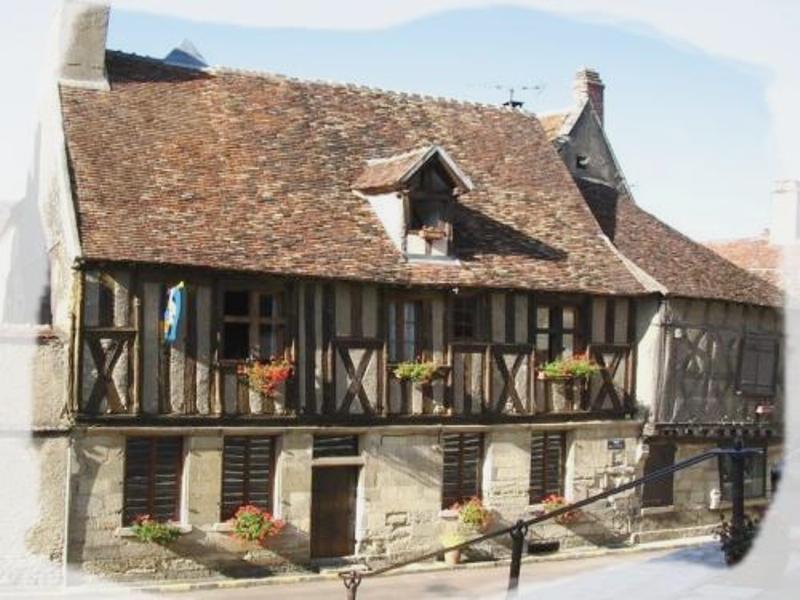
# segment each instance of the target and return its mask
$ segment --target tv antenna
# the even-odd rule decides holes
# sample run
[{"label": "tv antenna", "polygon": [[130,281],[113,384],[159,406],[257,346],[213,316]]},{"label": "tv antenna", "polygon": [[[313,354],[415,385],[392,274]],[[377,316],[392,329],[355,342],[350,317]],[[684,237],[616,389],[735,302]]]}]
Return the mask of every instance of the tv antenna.
[{"label": "tv antenna", "polygon": [[542,83],[537,84],[521,85],[493,84],[487,84],[479,86],[480,87],[489,88],[504,91],[508,94],[508,99],[501,105],[516,109],[522,108],[525,102],[515,97],[515,93],[519,91],[524,92],[534,92],[538,96],[545,89],[545,85]]}]

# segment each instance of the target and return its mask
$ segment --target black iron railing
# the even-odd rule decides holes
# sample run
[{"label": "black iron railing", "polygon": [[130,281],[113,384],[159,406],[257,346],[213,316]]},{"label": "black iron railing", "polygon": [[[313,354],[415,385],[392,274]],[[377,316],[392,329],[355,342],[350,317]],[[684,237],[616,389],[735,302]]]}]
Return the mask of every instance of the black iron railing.
[{"label": "black iron railing", "polygon": [[515,598],[518,589],[524,542],[529,527],[555,518],[603,499],[635,488],[722,455],[730,456],[733,464],[732,483],[732,511],[731,526],[734,535],[743,530],[745,521],[744,504],[744,480],[745,460],[747,456],[763,453],[762,449],[744,448],[741,439],[738,439],[733,448],[711,450],[680,462],[609,490],[594,495],[539,516],[524,520],[520,519],[513,525],[461,543],[416,556],[375,570],[368,571],[350,570],[339,574],[343,581],[347,592],[347,600],[356,600],[358,588],[364,579],[374,577],[420,562],[432,559],[450,551],[460,550],[485,541],[505,535],[509,535],[512,543],[507,599]]}]

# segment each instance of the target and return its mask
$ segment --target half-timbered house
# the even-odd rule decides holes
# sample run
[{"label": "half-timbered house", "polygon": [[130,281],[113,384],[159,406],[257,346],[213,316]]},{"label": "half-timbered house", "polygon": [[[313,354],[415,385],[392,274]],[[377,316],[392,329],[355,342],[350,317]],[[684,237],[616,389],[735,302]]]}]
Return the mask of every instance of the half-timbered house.
[{"label": "half-timbered house", "polygon": [[[780,326],[771,290],[728,263],[715,262],[625,198],[617,204],[615,233],[575,181],[535,116],[520,110],[226,69],[194,69],[104,49],[107,9],[94,7],[74,14],[81,35],[68,43],[59,86],[42,128],[42,209],[50,240],[52,325],[63,347],[64,391],[44,399],[64,410],[51,420],[57,432],[42,439],[43,454],[66,449],[66,515],[63,560],[106,573],[149,570],[160,575],[252,572],[256,568],[333,558],[391,559],[437,545],[452,504],[479,495],[501,524],[530,513],[548,493],[577,499],[632,478],[673,452],[642,443],[694,440],[755,417],[761,399],[780,400],[777,360]],[[560,538],[564,545],[626,539],[644,528],[686,535],[682,512],[665,522],[644,523],[640,513],[655,491],[611,501],[587,522],[530,532],[533,537]],[[225,523],[239,506],[250,503],[271,510],[288,523],[284,531],[258,552],[229,538]],[[586,388],[564,394],[537,374],[547,360],[586,352],[601,366]],[[293,374],[273,395],[259,392],[242,376],[241,364],[252,358],[282,357],[293,365]],[[166,549],[131,541],[128,526],[140,513],[181,524],[183,536]],[[416,358],[436,363],[440,377],[420,385],[396,378],[395,365]],[[184,297],[175,342],[165,343],[163,322],[168,290],[181,283]],[[55,519],[61,507],[46,505],[43,519]]]},{"label": "half-timbered house", "polygon": [[[743,436],[750,445],[762,446],[766,453],[748,463],[749,499],[755,504],[764,504],[770,493],[769,467],[780,460],[783,425],[782,389],[783,333],[780,290],[676,231],[636,205],[604,128],[604,85],[596,72],[584,68],[577,74],[574,85],[575,103],[571,109],[541,116],[542,125],[574,179],[603,232],[628,263],[644,286],[657,294],[635,300],[637,353],[636,398],[645,421],[643,447],[648,453],[644,468],[646,473],[711,447],[730,444],[736,436]],[[654,522],[643,522],[643,530],[660,523],[700,524],[708,520],[708,506],[725,508],[729,493],[727,462],[695,471],[691,470],[645,488],[642,515],[653,515]]]}]

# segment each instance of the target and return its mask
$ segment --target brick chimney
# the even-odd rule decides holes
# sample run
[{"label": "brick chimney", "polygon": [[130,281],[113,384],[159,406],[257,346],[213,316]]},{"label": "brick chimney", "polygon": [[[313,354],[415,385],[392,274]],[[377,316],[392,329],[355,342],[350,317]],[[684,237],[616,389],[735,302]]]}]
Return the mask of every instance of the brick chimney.
[{"label": "brick chimney", "polygon": [[69,86],[105,90],[109,88],[105,70],[105,56],[110,7],[108,2],[77,0],[67,0],[62,4],[60,18],[58,72],[58,77],[61,83]]},{"label": "brick chimney", "polygon": [[576,73],[573,88],[574,97],[577,106],[581,106],[587,99],[590,101],[602,124],[604,123],[604,85],[597,72],[588,68],[583,68]]}]

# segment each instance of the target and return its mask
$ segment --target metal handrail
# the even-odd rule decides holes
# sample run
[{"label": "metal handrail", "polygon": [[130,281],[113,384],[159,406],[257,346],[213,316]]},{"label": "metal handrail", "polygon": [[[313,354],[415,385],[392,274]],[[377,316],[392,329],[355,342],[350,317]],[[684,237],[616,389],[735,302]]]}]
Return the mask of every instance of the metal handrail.
[{"label": "metal handrail", "polygon": [[587,506],[595,502],[635,488],[722,455],[730,455],[733,459],[734,470],[732,485],[732,526],[734,530],[742,528],[744,523],[744,460],[746,456],[763,453],[761,449],[753,448],[744,448],[741,439],[737,439],[734,448],[722,448],[714,449],[679,462],[671,466],[662,468],[642,477],[541,515],[525,520],[520,519],[515,524],[454,545],[432,551],[371,571],[359,571],[354,569],[338,573],[345,585],[348,600],[356,600],[357,589],[364,578],[373,577],[439,556],[444,553],[462,549],[507,534],[512,538],[512,552],[507,599],[515,597],[518,585],[524,539],[529,527]]}]

